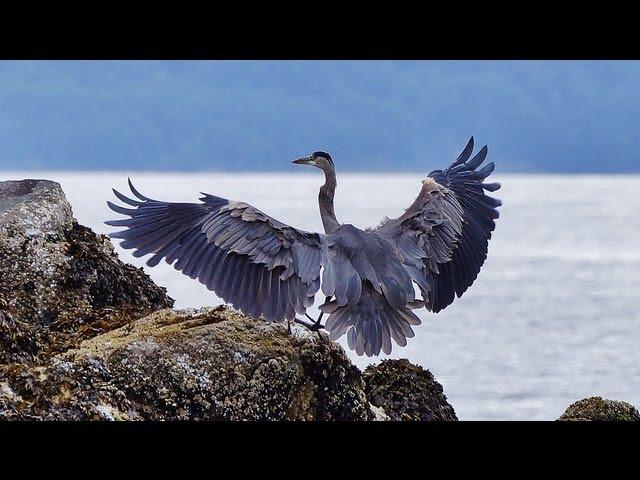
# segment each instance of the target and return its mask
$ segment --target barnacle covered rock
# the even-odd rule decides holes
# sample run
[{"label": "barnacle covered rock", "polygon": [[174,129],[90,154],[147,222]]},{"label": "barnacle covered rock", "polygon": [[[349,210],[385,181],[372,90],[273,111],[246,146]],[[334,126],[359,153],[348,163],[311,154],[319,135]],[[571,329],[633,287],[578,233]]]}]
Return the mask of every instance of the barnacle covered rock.
[{"label": "barnacle covered rock", "polygon": [[570,405],[562,415],[557,419],[563,421],[640,421],[640,414],[634,406],[626,402],[610,400],[599,397],[590,397],[578,401]]},{"label": "barnacle covered rock", "polygon": [[128,325],[85,341],[77,348],[54,357],[44,366],[16,365],[6,369],[0,381],[0,411],[15,417],[72,420],[337,420],[367,420],[375,418],[365,395],[361,374],[338,345],[296,326],[290,335],[284,325],[257,321],[224,307],[195,310],[161,310]]},{"label": "barnacle covered rock", "polygon": [[0,364],[28,358],[39,359],[77,345],[81,340],[109,330],[155,310],[172,306],[173,302],[164,289],[154,284],[142,270],[119,261],[108,238],[80,225],[73,219],[71,207],[58,183],[46,180],[0,181],[0,310],[5,313],[0,313]]},{"label": "barnacle covered rock", "polygon": [[441,385],[436,381],[431,372],[411,363],[405,359],[384,360],[377,365],[368,367],[364,372],[365,390],[368,399],[374,406],[382,408],[391,420],[406,420],[429,421],[435,420],[448,421],[454,421],[458,420],[453,408],[448,402]]}]

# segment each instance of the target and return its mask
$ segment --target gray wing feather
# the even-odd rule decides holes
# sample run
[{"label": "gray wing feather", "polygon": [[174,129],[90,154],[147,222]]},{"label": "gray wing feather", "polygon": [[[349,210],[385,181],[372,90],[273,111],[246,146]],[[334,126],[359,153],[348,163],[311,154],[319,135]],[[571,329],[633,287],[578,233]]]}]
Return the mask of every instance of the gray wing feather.
[{"label": "gray wing feather", "polygon": [[153,254],[146,264],[154,267],[162,259],[190,278],[197,279],[227,302],[254,316],[262,315],[269,320],[293,319],[296,313],[303,314],[312,303],[320,285],[321,244],[323,240],[319,234],[301,231],[276,220],[244,202],[236,202],[204,193],[200,203],[172,203],[153,200],[139,193],[129,181],[129,188],[136,199],[130,198],[114,190],[115,197],[132,208],[126,208],[107,202],[112,210],[130,218],[104,222],[108,225],[126,228],[109,236],[122,239],[121,247],[134,250],[133,255],[137,257]]},{"label": "gray wing feather", "polygon": [[486,145],[470,160],[474,145],[473,136],[460,155],[447,169],[432,171],[424,182],[421,191],[416,200],[401,217],[384,221],[375,231],[394,241],[404,256],[404,266],[413,280],[420,288],[427,309],[437,312],[452,303],[456,295],[460,297],[475,280],[487,256],[488,242],[495,227],[494,220],[498,218],[497,208],[502,202],[485,194],[484,190],[492,192],[500,188],[499,183],[483,183],[496,167],[492,162],[477,170],[486,158],[488,151]]},{"label": "gray wing feather", "polygon": [[439,266],[439,274],[433,278],[434,292],[427,307],[436,313],[453,302],[455,296],[460,297],[472,285],[487,257],[488,243],[495,228],[495,221],[499,216],[498,208],[503,202],[489,196],[483,191],[495,192],[501,187],[499,183],[484,183],[485,179],[494,171],[495,166],[492,161],[477,171],[487,157],[487,148],[485,145],[472,160],[453,165],[443,171],[437,169],[428,175],[447,189],[446,196],[447,204],[456,204],[456,210],[461,210],[463,223],[461,235],[452,256],[451,261]]}]

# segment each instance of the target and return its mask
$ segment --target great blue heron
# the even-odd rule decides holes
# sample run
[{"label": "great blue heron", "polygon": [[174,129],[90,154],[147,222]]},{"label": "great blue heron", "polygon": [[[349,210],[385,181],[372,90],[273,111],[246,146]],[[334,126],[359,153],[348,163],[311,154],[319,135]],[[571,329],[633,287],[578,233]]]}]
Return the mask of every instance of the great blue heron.
[{"label": "great blue heron", "polygon": [[[104,222],[108,225],[127,228],[110,236],[123,239],[121,247],[134,250],[135,257],[153,254],[146,264],[153,267],[163,259],[184,274],[199,281],[227,302],[256,318],[260,316],[272,321],[295,321],[315,330],[325,327],[332,341],[347,333],[347,345],[359,355],[371,356],[391,352],[391,339],[403,347],[414,334],[411,326],[422,322],[411,310],[423,307],[436,313],[453,302],[455,295],[460,297],[474,281],[487,256],[487,249],[501,202],[485,194],[500,189],[499,183],[483,183],[495,168],[492,162],[478,170],[488,154],[486,145],[472,159],[473,136],[460,155],[446,170],[434,170],[422,182],[422,187],[414,203],[397,219],[386,219],[376,228],[363,230],[337,220],[334,210],[334,194],[337,185],[334,164],[329,153],[317,151],[292,163],[317,167],[325,173],[325,182],[319,190],[319,204],[324,234],[303,231],[280,222],[247,203],[230,200],[204,193],[200,203],[172,203],[154,200],[141,194],[128,182],[136,201],[113,190],[118,199],[135,208],[129,209],[107,202],[111,209],[130,218]],[[326,297],[316,321],[306,314],[321,286]],[[422,299],[416,299],[414,283],[418,286]],[[313,323],[300,319],[295,315],[306,315]],[[325,325],[320,324],[323,314],[329,314]]]}]

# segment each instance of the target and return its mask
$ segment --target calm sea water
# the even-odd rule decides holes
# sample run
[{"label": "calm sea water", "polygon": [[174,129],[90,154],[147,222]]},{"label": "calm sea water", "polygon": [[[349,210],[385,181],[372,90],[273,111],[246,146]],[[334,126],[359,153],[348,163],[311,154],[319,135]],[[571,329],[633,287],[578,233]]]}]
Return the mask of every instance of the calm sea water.
[{"label": "calm sea water", "polygon": [[[600,176],[494,175],[504,186],[497,194],[504,202],[487,261],[472,289],[438,316],[422,310],[423,322],[406,348],[394,348],[391,358],[406,358],[431,370],[444,387],[445,393],[461,419],[535,420],[557,418],[572,401],[594,395],[640,404],[640,312],[638,308],[640,277],[640,176]],[[248,202],[286,223],[303,229],[321,231],[316,196],[322,177],[313,172],[293,174],[131,173],[132,180],[149,197],[172,201],[195,201],[200,191]],[[377,224],[384,215],[396,216],[413,201],[420,187],[421,174],[341,174],[336,196],[337,219],[363,227]],[[104,202],[112,197],[111,186],[126,192],[127,173],[0,172],[0,179],[49,178],[61,183],[79,221],[102,234],[112,230],[101,222],[115,217]],[[163,263],[154,269],[144,268],[157,283],[166,287],[178,307],[213,305],[222,302],[210,292]],[[145,262],[116,247],[123,260],[143,267]],[[349,354],[361,368],[378,360]]]}]

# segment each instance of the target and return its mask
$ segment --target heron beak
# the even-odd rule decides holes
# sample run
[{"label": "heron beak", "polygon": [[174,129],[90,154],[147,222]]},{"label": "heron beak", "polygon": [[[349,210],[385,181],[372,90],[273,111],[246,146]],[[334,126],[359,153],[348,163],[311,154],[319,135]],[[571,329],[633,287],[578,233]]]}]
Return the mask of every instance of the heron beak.
[{"label": "heron beak", "polygon": [[305,156],[307,157],[302,157],[295,160],[291,163],[302,165],[315,165],[315,160],[310,156]]}]

